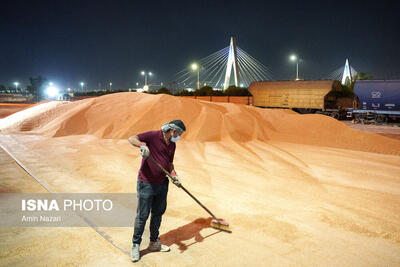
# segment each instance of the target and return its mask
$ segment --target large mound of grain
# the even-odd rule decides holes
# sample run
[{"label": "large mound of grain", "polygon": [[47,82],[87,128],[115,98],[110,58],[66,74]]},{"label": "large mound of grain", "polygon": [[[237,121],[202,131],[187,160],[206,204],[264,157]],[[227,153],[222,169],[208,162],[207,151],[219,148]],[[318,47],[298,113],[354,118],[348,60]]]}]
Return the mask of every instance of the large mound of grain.
[{"label": "large mound of grain", "polygon": [[321,115],[299,115],[289,110],[271,109],[263,109],[242,105],[222,103],[213,103],[165,95],[153,95],[137,93],[119,93],[73,102],[50,102],[35,106],[0,120],[0,129],[3,133],[10,132],[26,132],[54,137],[89,134],[100,138],[125,139],[132,135],[152,129],[159,129],[162,123],[178,118],[184,121],[188,129],[182,140],[204,142],[246,142],[255,140],[267,142],[269,140],[348,149],[389,154],[400,154],[400,142],[395,140],[371,133],[366,133],[355,130],[332,118]]}]

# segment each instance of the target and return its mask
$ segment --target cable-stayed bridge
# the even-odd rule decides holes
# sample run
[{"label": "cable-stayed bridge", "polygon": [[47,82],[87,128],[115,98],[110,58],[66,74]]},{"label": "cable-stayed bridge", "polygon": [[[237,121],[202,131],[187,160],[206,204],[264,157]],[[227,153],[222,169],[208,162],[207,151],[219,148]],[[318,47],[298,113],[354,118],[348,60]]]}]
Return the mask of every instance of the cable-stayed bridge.
[{"label": "cable-stayed bridge", "polygon": [[[192,67],[188,66],[176,74],[173,84],[176,89],[196,89],[207,85],[217,89],[227,89],[230,85],[234,85],[238,87],[248,87],[253,81],[265,81],[273,79],[273,75],[269,68],[236,45],[236,39],[231,37],[230,45],[197,61]],[[351,66],[348,59],[346,59],[344,67],[340,67],[326,76],[325,79],[339,80],[343,85],[350,84],[359,72]]]},{"label": "cable-stayed bridge", "polygon": [[230,45],[206,57],[199,60],[195,65],[196,67],[192,69],[188,67],[177,73],[175,81],[177,85],[180,89],[191,88],[196,88],[208,85],[216,89],[225,89],[232,85],[239,87],[248,87],[252,81],[272,80],[272,73],[267,67],[236,45],[235,38],[231,37]]}]

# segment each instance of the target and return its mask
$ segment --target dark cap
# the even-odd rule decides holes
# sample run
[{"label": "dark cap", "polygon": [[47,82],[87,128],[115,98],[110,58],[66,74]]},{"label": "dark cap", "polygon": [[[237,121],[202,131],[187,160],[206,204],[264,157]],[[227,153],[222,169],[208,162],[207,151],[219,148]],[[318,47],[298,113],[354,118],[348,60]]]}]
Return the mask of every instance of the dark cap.
[{"label": "dark cap", "polygon": [[186,128],[183,122],[184,121],[178,120],[174,120],[172,121],[168,124],[173,124],[180,128],[180,130],[181,128],[183,132],[186,131]]}]

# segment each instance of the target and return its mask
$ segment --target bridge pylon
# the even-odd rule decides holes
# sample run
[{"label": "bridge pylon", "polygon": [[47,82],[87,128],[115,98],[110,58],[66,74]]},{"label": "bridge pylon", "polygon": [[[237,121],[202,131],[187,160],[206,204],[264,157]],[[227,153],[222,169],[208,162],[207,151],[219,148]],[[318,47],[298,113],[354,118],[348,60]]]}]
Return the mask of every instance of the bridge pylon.
[{"label": "bridge pylon", "polygon": [[234,37],[231,37],[231,39],[229,49],[229,53],[227,62],[227,66],[225,76],[224,89],[227,89],[229,86],[232,69],[233,66],[234,79],[235,81],[235,86],[238,87],[240,83],[239,70],[239,68],[237,56],[237,49],[236,42]]},{"label": "bridge pylon", "polygon": [[345,64],[342,78],[342,82],[340,82],[344,85],[347,85],[351,83],[353,78],[352,75],[352,73],[348,59],[347,58]]}]

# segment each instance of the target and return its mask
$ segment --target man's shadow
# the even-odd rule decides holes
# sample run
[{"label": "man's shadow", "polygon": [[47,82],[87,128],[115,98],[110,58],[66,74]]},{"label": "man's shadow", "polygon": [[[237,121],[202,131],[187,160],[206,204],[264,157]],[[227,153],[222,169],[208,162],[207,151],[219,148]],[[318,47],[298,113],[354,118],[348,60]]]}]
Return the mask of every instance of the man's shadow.
[{"label": "man's shadow", "polygon": [[[199,218],[194,221],[190,223],[170,231],[160,236],[160,239],[163,244],[170,246],[174,244],[178,245],[179,249],[182,254],[190,246],[199,242],[201,242],[206,238],[221,232],[221,230],[217,230],[209,235],[203,237],[200,233],[201,230],[208,228],[212,228],[210,225],[212,220],[211,216],[210,218]],[[192,239],[193,237],[196,241],[187,245],[182,242],[183,241]],[[152,251],[145,249],[140,252],[142,257]]]}]

